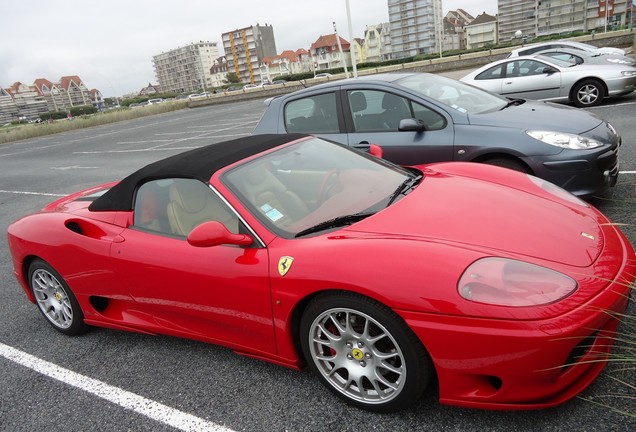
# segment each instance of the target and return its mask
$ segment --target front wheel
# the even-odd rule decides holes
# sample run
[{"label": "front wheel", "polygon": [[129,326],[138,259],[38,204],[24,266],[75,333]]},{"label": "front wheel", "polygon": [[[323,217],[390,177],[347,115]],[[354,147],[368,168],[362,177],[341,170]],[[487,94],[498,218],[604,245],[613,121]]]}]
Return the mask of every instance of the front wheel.
[{"label": "front wheel", "polygon": [[581,81],[572,90],[573,101],[576,107],[591,107],[599,105],[602,101],[605,95],[605,91],[603,85],[599,81],[591,79]]},{"label": "front wheel", "polygon": [[42,314],[54,328],[62,333],[69,335],[75,335],[80,334],[86,331],[88,327],[84,323],[84,318],[83,313],[74,295],[64,280],[55,269],[45,262],[38,259],[31,263],[28,274],[30,287],[35,297],[38,308]]},{"label": "front wheel", "polygon": [[432,368],[430,359],[421,342],[404,321],[389,308],[368,298],[348,293],[322,295],[315,298],[310,304],[303,315],[301,323],[301,343],[303,352],[308,364],[330,391],[353,406],[376,412],[390,412],[405,408],[419,398],[429,382]]}]

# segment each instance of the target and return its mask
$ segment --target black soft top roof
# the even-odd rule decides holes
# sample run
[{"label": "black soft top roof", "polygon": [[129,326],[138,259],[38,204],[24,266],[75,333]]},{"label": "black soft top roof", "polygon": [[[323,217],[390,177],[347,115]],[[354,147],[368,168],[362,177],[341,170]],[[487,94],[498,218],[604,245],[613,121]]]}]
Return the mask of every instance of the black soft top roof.
[{"label": "black soft top roof", "polygon": [[90,204],[89,211],[128,211],[133,209],[134,193],[140,185],[150,180],[164,178],[195,178],[207,183],[211,177],[217,170],[253,155],[306,136],[301,134],[292,134],[278,135],[271,134],[248,136],[229,141],[222,142],[191,150],[158,161],[144,167],[125,178]]}]

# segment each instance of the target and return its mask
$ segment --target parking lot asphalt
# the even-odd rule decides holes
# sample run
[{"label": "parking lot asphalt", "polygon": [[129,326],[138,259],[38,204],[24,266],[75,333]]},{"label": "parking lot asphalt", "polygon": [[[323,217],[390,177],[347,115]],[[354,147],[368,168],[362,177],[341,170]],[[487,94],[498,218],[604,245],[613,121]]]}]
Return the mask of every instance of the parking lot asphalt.
[{"label": "parking lot asphalt", "polygon": [[[636,431],[636,394],[625,385],[636,383],[636,372],[612,364],[582,396],[556,408],[540,411],[482,411],[448,407],[438,404],[433,386],[414,407],[396,414],[380,415],[354,409],[337,400],[309,372],[298,372],[234,354],[227,349],[192,341],[98,329],[78,338],[65,337],[51,328],[29,302],[13,276],[5,235],[0,236],[0,295],[0,431],[32,431],[45,429],[131,431],[210,430],[259,431],[374,431],[395,430],[472,431]],[[260,100],[181,111],[0,146],[0,231],[4,232],[13,220],[39,209],[58,196],[120,178],[146,164],[190,148],[249,134],[265,108]],[[636,244],[636,94],[591,109],[611,122],[622,136],[621,173],[617,186],[605,197],[591,201],[621,227],[632,243]],[[613,410],[629,411],[631,417]],[[610,404],[607,408],[594,402]]]}]

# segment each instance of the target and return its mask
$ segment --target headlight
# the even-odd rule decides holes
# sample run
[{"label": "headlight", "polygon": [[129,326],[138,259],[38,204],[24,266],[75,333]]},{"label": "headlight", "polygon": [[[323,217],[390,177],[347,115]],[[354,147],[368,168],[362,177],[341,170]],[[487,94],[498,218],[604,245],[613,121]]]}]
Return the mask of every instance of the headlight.
[{"label": "headlight", "polygon": [[591,149],[599,147],[603,145],[601,142],[578,135],[560,132],[548,131],[530,130],[525,132],[533,138],[543,142],[547,144],[563,148],[578,150]]},{"label": "headlight", "polygon": [[622,71],[621,73],[623,76],[630,77],[636,76],[636,71]]},{"label": "headlight", "polygon": [[478,260],[469,266],[463,274],[458,283],[458,289],[460,296],[467,300],[482,303],[500,306],[523,307],[549,304],[564,298],[573,293],[577,288],[576,280],[556,271],[536,265],[510,259],[490,257]]}]

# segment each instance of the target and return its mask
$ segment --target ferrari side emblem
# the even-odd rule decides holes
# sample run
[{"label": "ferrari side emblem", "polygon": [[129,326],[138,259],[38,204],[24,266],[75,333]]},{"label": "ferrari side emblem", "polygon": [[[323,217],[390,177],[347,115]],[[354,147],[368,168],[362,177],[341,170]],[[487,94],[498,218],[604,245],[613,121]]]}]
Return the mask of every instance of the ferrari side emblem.
[{"label": "ferrari side emblem", "polygon": [[294,260],[294,258],[289,256],[284,256],[279,259],[278,268],[279,273],[281,276],[285,276],[291,267]]}]

